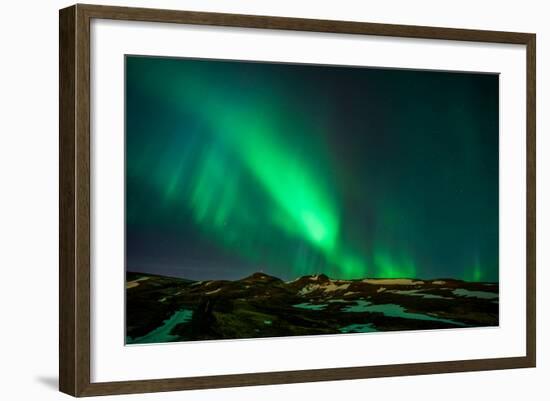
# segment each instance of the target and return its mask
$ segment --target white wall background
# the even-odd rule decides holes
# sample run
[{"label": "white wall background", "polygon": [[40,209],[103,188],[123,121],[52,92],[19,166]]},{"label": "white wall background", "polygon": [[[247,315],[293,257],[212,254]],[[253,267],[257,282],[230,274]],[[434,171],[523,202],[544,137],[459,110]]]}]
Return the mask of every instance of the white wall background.
[{"label": "white wall background", "polygon": [[[9,400],[56,400],[69,398],[57,392],[58,210],[58,9],[72,4],[62,0],[4,2],[0,24],[0,181],[2,189],[0,199],[0,397]],[[515,400],[520,399],[547,400],[550,393],[543,380],[550,375],[550,349],[545,341],[550,322],[547,311],[550,303],[550,294],[543,288],[550,275],[544,269],[550,262],[550,249],[545,245],[550,239],[550,181],[550,139],[547,134],[550,119],[545,112],[550,106],[550,81],[546,73],[550,68],[550,27],[544,1],[466,0],[447,2],[439,0],[389,0],[373,2],[344,0],[335,1],[237,0],[182,0],[95,2],[105,4],[346,20],[533,32],[537,33],[538,166],[538,228],[538,368],[532,369],[286,385],[110,397],[101,399],[172,400],[273,400],[311,398],[329,400],[344,397],[363,399],[477,400],[482,399]]]}]

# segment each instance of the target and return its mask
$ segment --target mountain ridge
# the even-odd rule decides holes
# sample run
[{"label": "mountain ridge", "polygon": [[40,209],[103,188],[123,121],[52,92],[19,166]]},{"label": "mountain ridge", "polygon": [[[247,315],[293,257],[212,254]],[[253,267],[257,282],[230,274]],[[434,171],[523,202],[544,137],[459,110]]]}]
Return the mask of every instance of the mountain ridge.
[{"label": "mountain ridge", "polygon": [[[268,337],[303,335],[348,333],[492,326],[498,325],[498,283],[474,283],[458,280],[440,279],[426,280],[403,278],[388,279],[372,278],[350,280],[332,279],[323,274],[306,275],[287,282],[263,272],[256,272],[237,280],[206,280],[196,281],[144,273],[127,272],[126,301],[127,343],[136,343]],[[159,330],[166,322],[170,322],[170,330]],[[164,337],[157,335],[159,331]]]}]

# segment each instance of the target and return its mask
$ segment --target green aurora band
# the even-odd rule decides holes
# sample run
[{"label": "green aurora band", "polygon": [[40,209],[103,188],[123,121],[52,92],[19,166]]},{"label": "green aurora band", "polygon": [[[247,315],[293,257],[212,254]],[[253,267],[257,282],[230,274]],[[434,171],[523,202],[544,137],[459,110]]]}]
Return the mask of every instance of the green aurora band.
[{"label": "green aurora band", "polygon": [[[342,185],[331,148],[324,112],[330,105],[331,98],[319,99],[304,106],[302,96],[284,94],[288,87],[281,77],[261,86],[253,77],[231,75],[238,63],[160,58],[126,57],[127,86],[127,230],[157,229],[175,233],[181,225],[190,225],[200,232],[200,241],[212,244],[234,260],[246,262],[251,270],[264,269],[274,275],[291,278],[306,274],[323,273],[339,278],[388,277],[416,277],[420,274],[438,276],[437,272],[418,270],[414,255],[414,245],[393,240],[386,241],[387,231],[377,235],[373,227],[370,241],[364,241],[346,216],[342,199]],[[393,218],[403,219],[404,212],[393,202],[383,203],[373,200],[371,208],[379,211],[380,220],[390,223]],[[478,254],[472,254],[472,263],[457,275],[477,282],[484,277]],[[190,238],[189,232],[180,235],[182,244]],[[262,64],[247,63],[249,69]],[[181,275],[191,275],[182,268]],[[368,189],[364,201],[369,203]]]}]

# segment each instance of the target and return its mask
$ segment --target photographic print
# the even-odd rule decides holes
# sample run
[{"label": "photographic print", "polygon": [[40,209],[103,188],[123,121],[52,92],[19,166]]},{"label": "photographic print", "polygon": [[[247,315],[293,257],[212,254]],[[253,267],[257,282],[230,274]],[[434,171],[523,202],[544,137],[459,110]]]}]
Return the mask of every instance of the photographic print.
[{"label": "photographic print", "polygon": [[499,74],[375,68],[366,67],[137,56],[125,56],[125,146],[126,344],[315,335],[348,335],[362,333],[499,326]]}]

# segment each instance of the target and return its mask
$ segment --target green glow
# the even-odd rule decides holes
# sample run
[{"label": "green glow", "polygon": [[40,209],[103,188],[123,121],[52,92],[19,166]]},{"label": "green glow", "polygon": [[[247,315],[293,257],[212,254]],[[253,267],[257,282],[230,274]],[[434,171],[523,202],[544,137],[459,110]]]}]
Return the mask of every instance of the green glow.
[{"label": "green glow", "polygon": [[345,253],[336,258],[338,265],[340,269],[340,274],[344,277],[351,279],[358,278],[362,278],[366,277],[368,273],[366,265],[363,258],[353,255],[349,253]]},{"label": "green glow", "polygon": [[[323,180],[308,163],[307,159],[292,151],[291,147],[279,140],[271,126],[277,126],[276,121],[271,121],[268,113],[259,118],[247,117],[247,112],[236,107],[224,111],[230,115],[217,121],[224,122],[214,129],[233,149],[240,157],[243,163],[278,207],[295,226],[296,231],[315,246],[328,253],[336,244],[339,224],[335,205],[322,185]],[[288,229],[286,222],[279,228]]]},{"label": "green glow", "polygon": [[[319,127],[310,127],[305,119],[288,111],[288,107],[278,108],[277,92],[271,92],[267,98],[257,96],[246,100],[234,99],[228,102],[222,86],[209,85],[207,92],[201,83],[187,77],[193,77],[193,71],[176,74],[177,78],[168,88],[151,76],[141,83],[145,89],[162,97],[200,121],[204,131],[210,132],[210,144],[198,158],[198,166],[192,170],[189,166],[190,151],[181,156],[181,162],[174,167],[163,168],[158,174],[158,182],[163,188],[166,198],[176,203],[185,201],[187,194],[178,187],[189,173],[192,178],[189,200],[194,219],[208,233],[215,236],[231,250],[238,244],[238,251],[249,259],[261,262],[261,256],[256,248],[257,240],[249,238],[264,230],[277,229],[292,237],[297,237],[309,243],[325,260],[321,264],[312,252],[300,253],[294,258],[294,269],[297,275],[315,273],[324,265],[333,266],[334,277],[361,278],[367,274],[367,265],[370,255],[351,250],[349,245],[342,242],[339,236],[341,227],[339,206],[328,190],[335,185],[326,178],[326,173],[319,165],[319,159],[328,165],[328,156],[319,145],[310,143],[300,147],[292,138],[300,138],[300,130],[311,130]],[[271,205],[271,212],[265,215],[258,213],[254,206],[238,198],[244,188],[240,185],[242,175],[254,179]],[[370,274],[391,277],[403,271],[396,268],[393,274],[385,262],[380,270],[373,270]],[[240,169],[235,169],[235,159],[240,161]],[[169,169],[168,180],[160,178]],[[322,132],[315,132],[312,136],[322,138]],[[167,75],[174,75],[174,71],[168,68]],[[285,121],[294,121],[291,126]]]},{"label": "green glow", "polygon": [[191,206],[194,211],[194,216],[197,222],[213,225],[214,227],[221,228],[229,217],[235,207],[237,199],[238,183],[238,177],[234,174],[227,174],[227,164],[222,154],[213,149],[204,157],[195,179],[194,186],[191,196]]},{"label": "green glow", "polygon": [[[212,134],[213,147],[202,155],[192,188],[191,205],[196,221],[218,236],[226,243],[232,245],[239,235],[247,235],[249,226],[256,224],[272,225],[292,236],[299,236],[321,252],[329,262],[342,267],[342,273],[362,271],[356,258],[343,254],[338,243],[338,236],[340,227],[338,207],[327,190],[332,184],[326,181],[311,159],[320,157],[319,153],[309,156],[295,149],[295,143],[287,143],[279,134],[279,130],[291,131],[285,133],[300,137],[296,127],[308,128],[304,122],[293,127],[284,126],[282,122],[294,118],[286,114],[285,110],[272,107],[275,93],[270,94],[270,99],[254,98],[250,102],[234,101],[228,103],[223,92],[211,87],[207,95],[197,82],[186,79],[187,74],[178,75],[180,82],[166,89],[164,96],[202,121],[203,127]],[[245,172],[254,179],[271,201],[273,208],[271,220],[253,223],[237,199],[240,191],[238,175],[234,171],[234,162],[230,158],[238,158]],[[166,196],[172,199],[177,194],[174,188],[184,175],[181,168],[174,170],[165,188]],[[228,233],[226,225],[229,218],[237,230]],[[302,271],[312,270],[310,266],[295,266]],[[153,82],[148,84],[159,89],[163,86]],[[242,252],[255,253],[246,247]],[[256,113],[249,113],[252,107]]]},{"label": "green glow", "polygon": [[[172,85],[162,95],[201,121],[204,129],[211,133],[211,144],[202,154],[192,176],[190,203],[195,221],[211,234],[216,236],[231,249],[239,245],[239,251],[250,259],[261,261],[253,240],[246,237],[270,226],[306,241],[324,256],[325,264],[334,266],[334,276],[346,278],[366,277],[369,254],[354,251],[339,238],[341,227],[337,202],[332,198],[328,189],[333,186],[324,176],[314,159],[327,160],[321,149],[311,149],[311,156],[297,149],[296,144],[285,139],[300,137],[299,129],[313,129],[304,121],[298,121],[284,109],[275,108],[277,93],[270,93],[270,98],[254,97],[247,102],[235,100],[228,102],[223,91],[211,85],[207,94],[199,83],[186,78],[194,74],[178,74],[179,82]],[[240,200],[238,195],[244,189],[239,185],[242,173],[253,178],[270,201],[272,207],[269,217],[247,212],[255,207]],[[414,276],[414,264],[409,261],[396,264],[389,255],[378,252],[374,257],[374,269],[370,274],[387,277]],[[167,198],[177,203],[185,200],[186,194],[178,191],[178,183],[186,177],[189,154],[182,155],[180,164],[171,169],[170,180],[159,179]],[[294,259],[294,268],[297,274],[316,273],[316,258],[302,253]],[[149,84],[157,90],[164,86],[151,80]],[[241,170],[235,171],[234,158],[240,160]],[[295,121],[291,127],[283,121]],[[167,174],[164,168],[157,175]],[[285,131],[285,136],[279,135],[280,131]]]},{"label": "green glow", "polygon": [[[368,149],[332,149],[340,132],[347,130],[365,138],[372,127],[364,122],[348,125],[346,117],[352,111],[341,108],[336,123],[330,124],[330,96],[300,96],[301,81],[288,81],[273,72],[249,82],[248,77],[237,74],[234,64],[185,60],[129,57],[126,71],[136,98],[133,113],[155,115],[150,126],[144,127],[138,123],[128,129],[142,139],[128,141],[127,176],[135,178],[135,186],[151,193],[150,199],[161,200],[138,211],[127,208],[127,223],[144,224],[159,221],[196,227],[197,235],[210,240],[226,252],[258,266],[268,262],[282,270],[288,267],[294,276],[327,272],[337,278],[385,277],[390,278],[416,278],[424,267],[420,260],[430,260],[427,249],[438,249],[436,224],[424,223],[424,215],[430,215],[431,223],[449,217],[444,205],[456,197],[454,192],[440,199],[442,183],[452,182],[437,175],[429,181],[435,190],[429,194],[414,187],[423,183],[408,179],[409,169],[414,168],[417,177],[431,176],[433,169],[423,170],[425,156],[413,159],[416,153],[407,151],[418,140],[428,147],[438,143],[409,130],[408,123],[418,117],[404,116],[402,126],[393,127],[393,121],[373,126],[399,132],[398,141],[386,148],[383,157]],[[485,276],[478,259],[472,268],[461,265],[456,271],[472,280],[481,281]],[[431,241],[417,242],[413,235],[424,229]],[[443,230],[450,238],[455,232],[455,225],[445,223]],[[424,206],[431,195],[435,207],[426,212]],[[374,144],[382,149],[388,144],[379,138]],[[439,151],[429,148],[425,153],[437,157]],[[362,163],[346,165],[348,153],[351,159]],[[417,123],[423,133],[428,120]],[[393,157],[397,162],[386,165],[385,159]],[[433,125],[440,131],[439,120],[435,117]],[[455,241],[446,239],[447,251]],[[445,177],[455,174],[454,165]],[[465,174],[467,183],[471,181],[472,174]],[[140,110],[144,98],[148,106]],[[391,79],[391,86],[402,88]],[[453,128],[458,117],[451,118]],[[457,138],[465,138],[461,130]],[[373,138],[382,135],[373,131]],[[159,104],[158,110],[148,110]],[[425,247],[419,251],[417,243]],[[393,152],[394,146],[402,151]]]},{"label": "green glow", "polygon": [[480,266],[477,265],[474,267],[473,278],[472,282],[473,281],[479,282],[482,281],[483,274]]},{"label": "green glow", "polygon": [[417,273],[415,265],[412,259],[404,257],[396,258],[388,252],[378,249],[376,249],[374,253],[374,263],[377,268],[377,274],[379,277],[390,278],[413,278],[417,277]]},{"label": "green glow", "polygon": [[479,282],[484,281],[484,272],[479,260],[479,257],[476,257],[473,265],[470,269],[470,270],[466,272],[466,276],[465,279],[470,281]]}]

